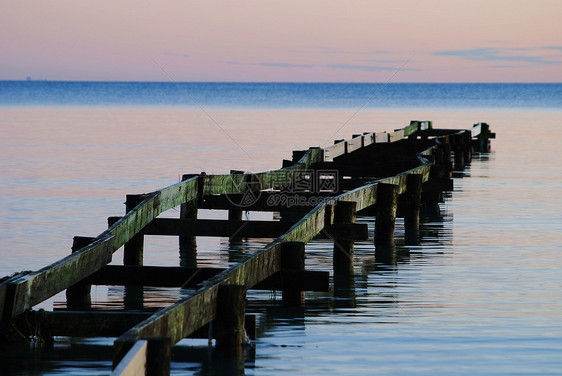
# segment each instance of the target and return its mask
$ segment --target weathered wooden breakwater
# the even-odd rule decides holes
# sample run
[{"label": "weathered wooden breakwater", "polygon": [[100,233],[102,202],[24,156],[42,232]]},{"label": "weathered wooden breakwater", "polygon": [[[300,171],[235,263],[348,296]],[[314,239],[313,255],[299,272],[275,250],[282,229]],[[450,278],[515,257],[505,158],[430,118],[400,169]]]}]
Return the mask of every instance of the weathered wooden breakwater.
[{"label": "weathered wooden breakwater", "polygon": [[[489,152],[489,139],[494,137],[486,123],[481,123],[469,130],[433,129],[431,122],[413,122],[408,126],[393,132],[368,133],[337,141],[332,147],[293,152],[292,160],[283,162],[283,169],[255,174],[234,171],[228,175],[186,175],[182,182],[149,194],[127,196],[126,215],[121,218],[109,218],[109,229],[95,238],[75,237],[72,255],[36,272],[19,273],[0,283],[0,312],[6,334],[27,339],[34,337],[47,341],[54,335],[118,337],[114,347],[114,363],[123,367],[134,354],[147,360],[150,373],[167,371],[171,346],[187,336],[215,336],[217,347],[237,353],[244,339],[244,327],[250,328],[244,314],[245,290],[250,289],[282,290],[285,305],[303,304],[303,290],[328,290],[328,273],[304,271],[305,244],[317,235],[334,240],[333,265],[338,274],[352,271],[353,241],[369,238],[365,224],[355,223],[358,216],[370,214],[376,217],[374,241],[378,257],[386,257],[393,252],[395,217],[404,217],[407,242],[414,244],[418,241],[418,227],[421,207],[427,216],[437,211],[442,192],[452,190],[451,171],[463,169],[470,161],[473,151]],[[187,287],[196,289],[192,294],[153,314],[142,312],[88,312],[90,287],[94,284]],[[197,236],[258,237],[277,239],[241,262],[227,269],[197,268],[194,244]],[[186,266],[176,268],[143,266],[144,235],[179,236]],[[43,312],[30,310],[37,304],[66,289],[69,311]],[[244,210],[281,212],[282,221],[241,221]],[[228,209],[228,221],[197,219],[197,209]],[[180,219],[157,218],[161,212],[181,206]],[[124,247],[124,266],[110,265],[113,253]]]}]

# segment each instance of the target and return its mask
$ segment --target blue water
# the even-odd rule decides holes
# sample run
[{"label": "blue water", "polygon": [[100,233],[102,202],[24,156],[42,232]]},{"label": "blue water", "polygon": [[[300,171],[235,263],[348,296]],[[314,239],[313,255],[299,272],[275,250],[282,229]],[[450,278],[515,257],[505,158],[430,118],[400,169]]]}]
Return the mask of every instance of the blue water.
[{"label": "blue water", "polygon": [[0,81],[0,106],[179,106],[241,108],[364,108],[435,107],[450,108],[562,108],[562,84],[521,84],[455,83],[451,84],[367,83],[195,83],[153,82],[70,82],[48,81]]},{"label": "blue water", "polygon": [[[324,144],[365,131],[381,131],[404,127],[411,120],[432,120],[436,128],[469,128],[478,121],[488,122],[497,135],[490,154],[478,156],[464,172],[454,175],[455,189],[440,206],[443,220],[423,221],[420,246],[404,246],[403,222],[397,221],[397,258],[391,261],[376,259],[372,240],[356,243],[354,286],[325,293],[306,293],[306,309],[289,314],[280,307],[256,307],[255,299],[278,303],[279,294],[250,292],[248,311],[258,313],[264,332],[255,342],[255,356],[246,363],[245,374],[266,375],[390,375],[557,375],[562,368],[562,212],[562,84],[299,84],[0,82],[0,275],[38,269],[69,254],[73,236],[95,236],[105,230],[107,216],[123,215],[125,194],[148,192],[177,182],[183,173],[223,173],[235,168],[258,172],[281,167],[281,159],[290,159],[291,151]],[[110,374],[113,339],[60,338],[56,340],[55,352],[15,360],[20,375]],[[198,238],[198,266],[226,266],[267,243],[253,239],[235,247],[225,238]],[[206,341],[184,340],[177,345],[172,369],[174,374],[220,374]],[[179,265],[177,238],[146,237],[144,265]],[[307,245],[306,269],[331,271],[333,243],[317,240]],[[124,306],[123,287],[93,287],[94,307],[104,309]],[[182,295],[176,290],[146,288],[144,294],[145,306],[163,306]],[[64,292],[40,307],[47,309],[65,306]],[[225,211],[203,211],[201,218],[228,218]],[[251,213],[249,219],[272,219],[272,214]],[[373,218],[359,218],[370,226],[372,236]],[[115,253],[113,264],[121,263],[121,252]],[[5,373],[4,359],[0,355],[0,374]],[[179,212],[172,210],[164,215],[177,218]]]}]

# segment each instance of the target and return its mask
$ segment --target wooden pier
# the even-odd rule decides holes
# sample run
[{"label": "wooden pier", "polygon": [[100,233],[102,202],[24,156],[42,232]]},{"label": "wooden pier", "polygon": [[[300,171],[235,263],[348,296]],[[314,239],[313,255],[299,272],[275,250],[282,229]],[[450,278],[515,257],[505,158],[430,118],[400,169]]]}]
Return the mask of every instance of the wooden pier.
[{"label": "wooden pier", "polygon": [[[71,254],[39,271],[23,272],[4,278],[0,284],[0,328],[4,344],[16,341],[40,341],[46,346],[52,344],[54,336],[115,337],[113,354],[114,374],[138,374],[161,375],[169,373],[172,346],[184,338],[216,338],[216,347],[233,359],[238,360],[247,337],[255,337],[255,317],[246,314],[246,291],[252,289],[282,291],[283,304],[290,306],[305,305],[303,291],[330,291],[329,271],[305,271],[305,245],[314,238],[333,240],[333,270],[338,276],[353,275],[354,241],[372,239],[375,256],[385,258],[394,252],[394,233],[396,217],[404,218],[406,244],[418,244],[420,217],[438,216],[443,193],[453,190],[452,171],[464,169],[475,153],[490,152],[490,139],[495,137],[487,123],[480,123],[468,130],[434,129],[430,121],[412,121],[410,125],[392,132],[363,133],[348,140],[338,140],[330,147],[293,151],[292,160],[284,160],[282,169],[252,174],[237,170],[225,175],[185,174],[181,182],[151,193],[127,195],[125,216],[108,218],[108,229],[96,237],[75,237]],[[193,293],[156,312],[134,310],[104,311],[91,310],[91,285],[153,286],[191,288]],[[227,237],[234,240],[244,238],[270,238],[274,240],[237,264],[225,269],[197,267],[196,241],[199,236]],[[144,235],[178,236],[184,265],[176,267],[143,266]],[[66,290],[67,310],[47,312],[32,307]],[[279,212],[280,221],[242,220],[243,211]],[[198,209],[228,210],[228,220],[198,219]],[[375,232],[371,235],[360,217],[375,216]],[[180,218],[157,218],[161,213],[180,206]],[[114,253],[124,248],[123,265],[110,265]]]}]

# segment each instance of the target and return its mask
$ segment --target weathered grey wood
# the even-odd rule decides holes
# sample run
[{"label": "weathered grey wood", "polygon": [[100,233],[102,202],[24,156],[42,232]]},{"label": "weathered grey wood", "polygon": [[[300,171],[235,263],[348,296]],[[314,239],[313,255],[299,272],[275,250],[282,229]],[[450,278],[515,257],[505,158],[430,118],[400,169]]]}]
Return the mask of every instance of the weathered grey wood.
[{"label": "weathered grey wood", "polygon": [[13,317],[22,313],[26,310],[75,284],[100,269],[111,261],[113,250],[113,237],[107,237],[101,239],[97,238],[95,242],[68,256],[38,271],[17,278],[11,281],[14,290],[13,301],[13,306],[9,315]]},{"label": "weathered grey wood", "polygon": [[392,143],[401,140],[405,137],[405,134],[404,129],[398,129],[400,130],[396,130],[393,132],[389,133],[389,142]]},{"label": "weathered grey wood", "polygon": [[242,263],[230,268],[210,279],[197,291],[192,295],[160,311],[147,320],[137,325],[115,341],[115,357],[120,359],[138,338],[146,338],[154,336],[170,337],[173,343],[211,321],[216,317],[216,300],[219,286],[229,284],[239,285],[251,288],[257,284],[281,269],[281,259],[280,255],[282,241],[298,241],[307,242],[325,226],[326,210],[324,205],[319,205],[313,211],[303,218],[278,240],[272,243]]},{"label": "weathered grey wood", "polygon": [[386,132],[378,132],[376,133],[375,134],[375,143],[388,143],[389,141],[389,134]]},{"label": "weathered grey wood", "polygon": [[298,222],[289,229],[285,234],[280,237],[285,241],[290,242],[300,242],[307,243],[319,233],[323,230],[325,226],[331,224],[326,222],[326,204],[319,204]]},{"label": "weathered grey wood", "polygon": [[327,161],[332,161],[333,159],[345,154],[346,154],[347,150],[347,143],[348,142],[342,141],[324,149],[324,160]]},{"label": "weathered grey wood", "polygon": [[363,147],[363,137],[360,135],[355,135],[349,142],[348,140],[347,153],[351,153]]},{"label": "weathered grey wood", "polygon": [[[200,203],[215,194],[228,195],[283,187],[295,177],[330,158],[330,152],[340,148],[340,159],[360,155],[369,147],[383,147],[382,143],[393,142],[403,147],[407,141],[404,137],[427,137],[431,135],[443,135],[444,139],[450,138],[452,143],[434,146],[417,154],[418,166],[383,178],[375,176],[372,182],[339,195],[334,201],[352,201],[356,203],[356,210],[360,210],[373,206],[382,207],[381,187],[387,184],[396,185],[396,194],[408,193],[408,174],[418,174],[422,176],[425,196],[432,195],[433,186],[441,180],[429,178],[432,163],[437,162],[444,165],[447,171],[446,145],[453,146],[456,155],[463,155],[463,163],[471,158],[466,149],[473,143],[473,137],[484,138],[485,130],[484,124],[479,124],[470,131],[448,130],[440,131],[432,129],[431,123],[414,121],[408,126],[390,133],[368,133],[325,149],[315,148],[295,152],[292,164],[282,169],[254,174],[208,175],[202,174],[187,178],[182,182],[152,193],[134,196],[138,199],[136,204],[129,203],[127,214],[111,226],[92,243],[68,257],[39,271],[17,276],[0,284],[0,302],[4,319],[20,314],[26,309],[88,277],[105,266],[111,259],[112,253],[128,242],[132,243],[146,232],[159,214],[178,205]],[[285,241],[307,242],[322,232],[328,233],[334,219],[333,203],[316,206],[275,241],[242,263],[226,270],[211,278],[191,296],[180,301],[135,326],[116,341],[116,355],[121,356],[138,338],[159,336],[170,337],[173,344],[186,333],[192,333],[214,318],[216,313],[216,296],[219,286],[226,284],[237,284],[249,288],[262,284],[280,270],[280,245]],[[437,147],[443,150],[442,161],[433,160],[427,151]],[[487,139],[495,137],[488,129]]]},{"label": "weathered grey wood", "polygon": [[157,336],[171,337],[172,343],[176,343],[181,339],[195,331],[211,321],[216,317],[216,301],[219,285],[236,284],[251,288],[268,277],[281,270],[281,259],[280,254],[281,242],[274,242],[257,252],[244,262],[231,267],[214,277],[206,281],[204,285],[193,294],[163,309],[155,314],[149,319],[140,323],[118,338],[114,344],[114,350],[115,358],[120,359],[137,339]]},{"label": "weathered grey wood", "polygon": [[198,198],[198,177],[194,177],[189,179],[155,192],[144,195],[144,200],[139,205],[129,212],[119,221],[113,224],[103,233],[97,238],[108,236],[114,236],[114,252],[122,246],[134,236],[140,232],[143,228],[161,213],[165,211]]}]

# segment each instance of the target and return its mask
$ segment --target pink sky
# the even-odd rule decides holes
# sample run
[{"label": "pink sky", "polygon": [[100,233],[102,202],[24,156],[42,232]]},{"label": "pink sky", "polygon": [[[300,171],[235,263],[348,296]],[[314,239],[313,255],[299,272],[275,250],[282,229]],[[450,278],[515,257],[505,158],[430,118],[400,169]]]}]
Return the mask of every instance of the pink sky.
[{"label": "pink sky", "polygon": [[397,0],[333,1],[329,0],[237,1],[137,0],[101,1],[51,0],[0,0],[0,79],[38,79],[61,80],[188,81],[393,82],[562,82],[562,0]]}]

